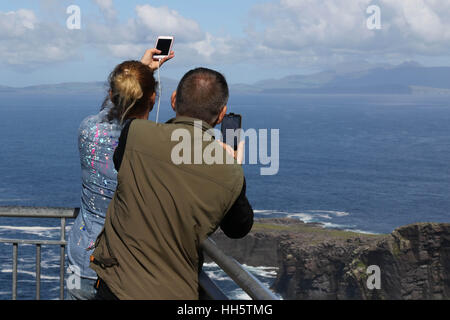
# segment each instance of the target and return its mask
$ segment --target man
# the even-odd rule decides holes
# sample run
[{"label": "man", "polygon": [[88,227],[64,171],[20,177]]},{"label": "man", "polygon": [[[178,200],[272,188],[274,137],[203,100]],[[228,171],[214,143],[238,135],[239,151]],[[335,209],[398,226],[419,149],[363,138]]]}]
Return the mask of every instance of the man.
[{"label": "man", "polygon": [[[200,244],[220,226],[226,235],[232,238],[243,238],[251,229],[253,222],[253,211],[245,195],[246,187],[242,167],[224,151],[223,162],[210,164],[191,162],[175,164],[172,158],[173,149],[180,142],[172,140],[174,131],[181,130],[190,134],[189,145],[193,146],[198,142],[203,150],[213,143],[204,137],[210,135],[210,129],[221,122],[227,111],[228,87],[226,80],[220,73],[209,69],[200,68],[190,71],[183,77],[172,97],[172,104],[177,116],[164,125],[144,120],[133,120],[124,127],[114,157],[115,167],[119,171],[117,189],[108,209],[104,229],[97,239],[96,248],[91,258],[91,268],[95,270],[99,278],[97,285],[99,299],[198,299],[198,272],[201,261]],[[199,140],[195,133],[196,129],[204,135]]]}]

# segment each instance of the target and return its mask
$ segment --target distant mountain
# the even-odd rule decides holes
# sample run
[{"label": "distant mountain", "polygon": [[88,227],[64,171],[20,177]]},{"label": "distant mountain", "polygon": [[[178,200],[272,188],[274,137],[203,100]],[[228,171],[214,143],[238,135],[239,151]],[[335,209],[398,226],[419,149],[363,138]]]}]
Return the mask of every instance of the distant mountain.
[{"label": "distant mountain", "polygon": [[[74,82],[70,83],[50,84],[30,86],[20,88],[4,86],[0,86],[0,104],[9,105],[32,105],[36,106],[52,104],[71,103],[72,101],[75,103],[81,102],[101,104],[108,93],[107,82]],[[167,78],[161,78],[162,88],[162,99],[169,99],[171,94],[176,88],[178,81]]]},{"label": "distant mountain", "polygon": [[0,93],[4,92],[8,92],[12,90],[13,88],[5,86],[0,86]]},{"label": "distant mountain", "polygon": [[20,88],[0,86],[0,95],[3,97],[26,97],[33,96],[37,97],[48,96],[81,96],[106,95],[106,88],[105,83],[101,82],[89,82],[87,83],[68,83],[54,84],[30,86]]},{"label": "distant mountain", "polygon": [[319,87],[333,80],[338,74],[334,71],[325,71],[310,75],[291,75],[283,78],[279,80],[272,79],[259,81],[255,85],[261,88],[266,89],[289,88],[314,88]]},{"label": "distant mountain", "polygon": [[[307,75],[292,75],[277,79],[267,79],[251,84],[230,84],[230,95],[255,94],[290,94],[294,93],[315,94],[441,94],[450,95],[450,67],[425,67],[415,62],[408,62],[396,66],[388,65],[371,65],[362,63],[339,65],[333,70],[329,70]],[[79,83],[75,82],[57,84],[41,85],[16,88],[5,86],[0,86],[0,99],[8,102],[21,101],[46,102],[53,99],[64,98],[101,101],[107,93],[107,86],[105,82],[97,82]],[[171,94],[177,88],[178,80],[167,78],[162,78],[162,99],[169,99]]]},{"label": "distant mountain", "polygon": [[357,87],[362,86],[398,85],[409,86],[422,86],[436,88],[450,88],[450,67],[426,67],[406,65],[401,65],[394,68],[379,68],[368,71],[367,74],[355,77],[341,76],[335,78],[335,79],[326,85],[331,86],[336,86],[341,85]]},{"label": "distant mountain", "polygon": [[[16,88],[14,87],[0,86],[0,93],[25,94],[37,94],[63,95],[67,94],[71,95],[75,94],[86,95],[98,94],[100,93],[105,94],[107,91],[107,82],[75,82],[71,83],[66,83],[52,84],[38,85]],[[161,81],[163,88],[168,90],[176,87],[177,81],[167,78],[161,78]]]},{"label": "distant mountain", "polygon": [[257,87],[261,93],[314,93],[331,94],[335,93],[358,94],[424,94],[429,93],[450,94],[450,67],[424,67],[414,62],[409,62],[396,66],[378,66],[352,72],[345,72],[333,70],[318,73],[310,75],[294,75],[275,80],[274,79],[261,81],[254,84],[253,92]]}]

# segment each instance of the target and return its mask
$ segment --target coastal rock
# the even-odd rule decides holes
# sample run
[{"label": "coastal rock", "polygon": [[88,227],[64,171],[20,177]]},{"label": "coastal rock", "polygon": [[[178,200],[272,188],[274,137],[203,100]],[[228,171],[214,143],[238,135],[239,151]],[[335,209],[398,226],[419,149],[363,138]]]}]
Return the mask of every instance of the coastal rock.
[{"label": "coastal rock", "polygon": [[[382,235],[371,235],[324,228],[317,224],[307,224],[295,219],[261,219],[256,221],[252,232],[243,239],[237,240],[228,239],[223,233],[217,232],[212,237],[222,249],[241,263],[256,266],[278,266],[278,274],[272,289],[286,299],[450,299],[450,224],[426,223],[419,223],[401,227],[390,234]],[[379,274],[375,271],[370,266],[378,268]]]}]

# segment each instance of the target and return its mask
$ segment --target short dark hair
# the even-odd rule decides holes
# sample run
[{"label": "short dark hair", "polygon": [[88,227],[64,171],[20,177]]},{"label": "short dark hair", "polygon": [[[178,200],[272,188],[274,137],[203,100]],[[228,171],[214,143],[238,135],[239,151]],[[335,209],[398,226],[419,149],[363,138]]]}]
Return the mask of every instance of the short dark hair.
[{"label": "short dark hair", "polygon": [[212,125],[217,119],[223,107],[227,104],[229,96],[229,91],[227,82],[224,76],[220,72],[205,68],[196,68],[186,73],[181,80],[177,88],[176,105],[175,105],[177,114],[181,116],[187,116],[202,120]]}]

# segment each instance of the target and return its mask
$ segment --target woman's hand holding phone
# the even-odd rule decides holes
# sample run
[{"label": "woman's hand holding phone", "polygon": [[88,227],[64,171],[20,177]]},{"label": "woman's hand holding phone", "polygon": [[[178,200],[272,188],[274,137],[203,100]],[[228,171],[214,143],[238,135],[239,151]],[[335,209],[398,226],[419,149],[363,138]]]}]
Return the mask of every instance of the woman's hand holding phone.
[{"label": "woman's hand holding phone", "polygon": [[146,65],[154,71],[158,69],[161,66],[167,61],[171,59],[175,56],[174,51],[171,51],[169,55],[166,57],[160,60],[154,58],[154,56],[159,54],[162,52],[161,51],[155,48],[151,49],[147,49],[145,53],[141,60],[142,63]]}]

